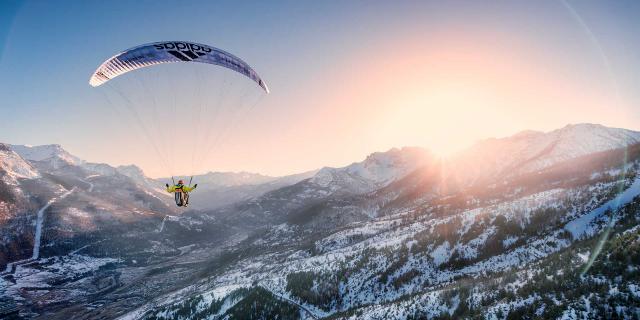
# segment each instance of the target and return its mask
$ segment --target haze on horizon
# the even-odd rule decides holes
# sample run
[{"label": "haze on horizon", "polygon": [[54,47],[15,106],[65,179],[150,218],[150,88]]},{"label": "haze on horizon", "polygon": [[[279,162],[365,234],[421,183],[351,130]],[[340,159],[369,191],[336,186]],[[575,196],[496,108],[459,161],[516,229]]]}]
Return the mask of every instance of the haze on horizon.
[{"label": "haze on horizon", "polygon": [[[231,133],[223,147],[205,162],[206,171],[249,171],[272,175],[292,174],[327,166],[344,166],[373,152],[404,146],[423,146],[443,155],[457,151],[483,138],[507,136],[526,129],[548,131],[573,123],[588,122],[639,130],[640,44],[635,33],[640,24],[633,16],[640,8],[637,1],[549,1],[524,3],[453,1],[445,3],[434,1],[329,1],[321,2],[279,1],[266,3],[177,1],[119,3],[91,1],[81,2],[0,2],[0,88],[3,128],[1,142],[38,145],[56,143],[85,160],[115,164],[136,164],[152,177],[166,176],[151,149],[132,124],[99,103],[101,98],[87,83],[88,77],[101,62],[115,53],[139,44],[162,40],[188,40],[215,45],[243,58],[266,80],[272,90]],[[177,121],[183,128],[190,124]]]}]

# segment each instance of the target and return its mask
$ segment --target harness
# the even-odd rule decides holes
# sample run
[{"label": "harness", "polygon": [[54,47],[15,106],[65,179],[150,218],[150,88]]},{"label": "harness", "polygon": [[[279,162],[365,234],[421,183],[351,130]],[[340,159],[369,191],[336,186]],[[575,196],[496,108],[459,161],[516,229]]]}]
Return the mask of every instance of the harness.
[{"label": "harness", "polygon": [[186,206],[188,203],[188,193],[184,190],[183,189],[184,185],[175,185],[174,187],[175,201],[178,206]]},{"label": "harness", "polygon": [[175,184],[175,179],[174,181],[172,176],[172,181],[174,182],[173,191],[174,192],[176,205],[180,207],[189,205],[188,204],[188,202],[189,194],[187,190],[183,189],[186,186],[183,184]]}]

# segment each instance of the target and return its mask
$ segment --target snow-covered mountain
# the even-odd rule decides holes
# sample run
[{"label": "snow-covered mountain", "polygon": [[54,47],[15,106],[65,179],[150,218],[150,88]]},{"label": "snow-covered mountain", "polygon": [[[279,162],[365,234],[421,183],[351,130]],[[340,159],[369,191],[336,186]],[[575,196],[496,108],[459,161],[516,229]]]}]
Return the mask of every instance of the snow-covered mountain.
[{"label": "snow-covered mountain", "polygon": [[54,144],[50,145],[35,146],[21,145],[10,145],[11,149],[27,160],[38,162],[46,162],[56,168],[66,165],[78,165],[84,162],[80,159],[72,155],[61,147],[60,145]]},{"label": "snow-covered mountain", "polygon": [[48,246],[43,245],[42,252],[55,251],[66,242],[85,238],[91,234],[109,233],[121,228],[117,221],[143,225],[148,223],[157,224],[167,213],[173,213],[172,197],[125,175],[123,168],[116,168],[103,164],[93,164],[83,161],[67,152],[58,145],[36,146],[12,146],[0,144],[0,240],[0,265],[12,261],[21,261],[33,254],[33,243],[47,242]]},{"label": "snow-covered mountain", "polygon": [[[640,250],[634,243],[640,240],[640,144],[614,138],[611,145],[602,144],[592,149],[572,148],[566,156],[554,152],[540,158],[542,165],[497,177],[502,184],[493,179],[441,193],[415,187],[416,176],[424,176],[427,170],[419,169],[372,193],[337,199],[333,196],[303,213],[314,216],[345,216],[370,205],[370,199],[402,193],[409,189],[420,194],[424,201],[403,200],[397,203],[392,214],[364,216],[358,221],[336,224],[332,228],[308,227],[308,220],[278,221],[266,201],[259,203],[276,224],[238,245],[238,252],[254,250],[252,254],[216,274],[215,280],[199,282],[196,295],[162,296],[143,309],[147,318],[169,319],[188,313],[188,320],[209,316],[216,319],[273,317],[351,319],[531,319],[636,318],[638,311],[640,277],[638,273]],[[299,184],[272,193],[272,199],[287,198],[281,204],[299,201],[300,193],[291,191]],[[521,138],[522,134],[508,139],[510,144]]]},{"label": "snow-covered mountain", "polygon": [[327,167],[323,168],[308,181],[321,187],[330,189],[332,192],[339,191],[351,193],[363,193],[375,190],[403,177],[412,171],[424,165],[433,159],[433,155],[426,150],[421,148],[412,148],[407,147],[400,149],[395,148],[385,152],[377,152],[370,155],[363,161],[354,163],[346,167],[340,168],[331,168]]},{"label": "snow-covered mountain", "polygon": [[[241,221],[246,225],[260,226],[266,223],[279,223],[286,222],[298,224],[308,224],[309,227],[326,228],[330,229],[343,224],[364,219],[376,214],[378,204],[364,205],[366,195],[401,179],[417,169],[433,165],[439,160],[426,150],[419,148],[401,148],[372,154],[362,161],[340,168],[323,168],[312,176],[299,182],[270,191],[261,196],[216,210],[211,214],[231,224]],[[332,209],[342,205],[352,208],[349,212]],[[356,201],[360,205],[352,205]]]},{"label": "snow-covered mountain", "polygon": [[[116,168],[93,164],[54,166],[40,160],[29,161],[9,150],[3,158],[14,167],[15,186],[31,209],[2,221],[2,261],[11,261],[0,275],[0,305],[7,299],[18,305],[24,317],[158,319],[525,319],[636,318],[640,310],[640,157],[639,133],[596,125],[574,125],[549,132],[524,132],[505,138],[484,140],[448,160],[436,158],[423,149],[407,148],[372,154],[364,160],[342,168],[327,168],[291,178],[291,183],[268,189],[283,180],[256,175],[239,176],[226,180],[219,175],[203,185],[227,184],[229,198],[243,188],[261,188],[261,195],[251,196],[212,210],[174,211],[154,190],[134,181],[145,177],[137,167]],[[42,226],[40,256],[32,260],[34,222]],[[193,195],[195,201],[210,195],[203,189]]]},{"label": "snow-covered mountain", "polygon": [[0,224],[15,217],[17,212],[26,210],[25,199],[25,193],[22,189],[20,183],[23,180],[30,180],[40,178],[40,175],[36,168],[13,151],[8,145],[0,143]]},{"label": "snow-covered mountain", "polygon": [[198,191],[199,197],[203,198],[202,203],[197,205],[199,208],[208,209],[215,209],[227,206],[236,203],[243,202],[258,198],[269,192],[285,187],[293,185],[314,175],[316,171],[311,171],[297,174],[274,178],[252,180],[252,184],[245,180],[246,184],[244,184],[240,181],[236,181],[234,185],[226,186],[214,186],[212,187],[207,184],[199,184],[199,188],[205,186]]},{"label": "snow-covered mountain", "polygon": [[37,165],[41,165],[45,171],[50,170],[55,170],[60,169],[66,166],[76,166],[96,174],[113,176],[111,175],[121,174],[131,178],[135,181],[142,183],[147,183],[151,181],[140,168],[134,165],[127,165],[114,167],[107,164],[97,163],[91,163],[83,160],[73,155],[57,144],[34,146],[24,145],[11,145],[10,148],[24,159]]},{"label": "snow-covered mountain", "polygon": [[624,129],[606,127],[598,124],[575,124],[549,132],[525,131],[506,138],[493,138],[481,141],[470,148],[461,152],[450,159],[450,170],[455,173],[459,181],[470,183],[480,180],[502,178],[506,176],[525,173],[543,169],[563,161],[594,153],[620,148],[640,142],[640,132]]},{"label": "snow-covered mountain", "polygon": [[2,179],[5,183],[16,184],[18,178],[29,179],[38,178],[39,174],[35,168],[22,157],[20,155],[13,151],[11,147],[5,144],[0,144],[0,172],[2,172]]},{"label": "snow-covered mountain", "polygon": [[[174,180],[181,178],[188,182],[191,180],[193,185],[198,183],[197,196],[200,200],[194,203],[192,207],[207,210],[215,209],[233,204],[238,202],[245,201],[259,197],[268,192],[297,183],[314,175],[316,171],[303,172],[303,173],[277,177],[268,176],[256,173],[244,172],[210,172],[200,175],[194,175],[192,181],[190,177],[174,177]],[[165,183],[171,183],[172,178],[161,178],[156,180],[162,185]]]}]

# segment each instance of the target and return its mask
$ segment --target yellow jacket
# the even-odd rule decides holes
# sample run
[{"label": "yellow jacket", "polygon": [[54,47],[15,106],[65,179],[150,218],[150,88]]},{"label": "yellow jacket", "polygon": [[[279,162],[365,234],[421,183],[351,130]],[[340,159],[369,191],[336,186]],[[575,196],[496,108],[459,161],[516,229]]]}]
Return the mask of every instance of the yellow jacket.
[{"label": "yellow jacket", "polygon": [[194,187],[190,187],[185,185],[172,185],[174,186],[169,186],[166,190],[168,191],[166,192],[172,193],[176,192],[178,189],[178,193],[180,189],[184,192],[190,192],[195,189],[195,185]]}]

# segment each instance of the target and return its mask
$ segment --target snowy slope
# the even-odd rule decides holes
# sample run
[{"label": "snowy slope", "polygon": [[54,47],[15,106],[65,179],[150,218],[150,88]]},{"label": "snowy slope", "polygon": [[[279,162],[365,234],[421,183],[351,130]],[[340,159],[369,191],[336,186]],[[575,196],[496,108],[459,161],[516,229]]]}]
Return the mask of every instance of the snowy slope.
[{"label": "snowy slope", "polygon": [[[636,233],[640,214],[640,144],[621,149],[639,141],[637,132],[594,125],[574,125],[546,133],[526,131],[508,138],[485,140],[451,161],[446,171],[425,150],[408,148],[378,153],[343,168],[325,168],[310,177],[252,199],[244,187],[277,184],[271,177],[241,173],[226,177],[212,173],[202,186],[216,186],[248,199],[217,210],[166,212],[149,189],[130,182],[146,178],[139,168],[132,166],[114,168],[107,165],[84,164],[50,172],[42,170],[42,180],[26,180],[34,185],[46,180],[65,184],[73,193],[45,210],[41,259],[12,269],[0,282],[21,296],[20,304],[31,313],[94,319],[130,318],[191,319],[226,319],[239,306],[280,310],[283,319],[291,308],[304,318],[367,319],[423,319],[436,317],[460,319],[551,318],[594,311],[580,304],[604,305],[597,295],[616,293],[609,310],[640,314],[640,260],[625,261],[610,279],[623,275],[623,282],[606,280],[601,268],[578,279],[588,260],[599,267],[594,240],[607,231],[614,240],[621,232]],[[46,266],[52,261],[73,261],[96,254],[115,262],[106,269],[66,277],[66,269],[80,264],[56,265],[57,271]],[[467,174],[479,184],[441,191],[442,176],[421,169],[449,172],[455,163],[463,178]],[[213,195],[200,188],[193,198],[199,202]],[[609,245],[604,245],[600,259],[626,255],[610,253]],[[594,313],[579,318],[611,318],[613,314]],[[640,242],[635,240],[613,248],[633,249]],[[245,294],[259,286],[270,295]],[[50,200],[52,191],[46,190],[41,199]],[[22,224],[33,231],[32,218]],[[607,209],[620,209],[615,217]],[[594,295],[572,297],[589,291]],[[489,177],[505,183],[481,180]],[[523,309],[520,317],[510,312]],[[71,252],[68,256],[48,257]]]},{"label": "snowy slope", "polygon": [[332,189],[332,191],[343,190],[349,191],[353,193],[362,193],[372,191],[384,186],[405,176],[412,171],[426,164],[428,160],[432,159],[431,155],[426,149],[405,147],[401,149],[394,148],[386,152],[379,152],[371,154],[363,162],[357,162],[345,167],[339,168],[333,168],[327,167],[323,168],[308,181],[321,187]]},{"label": "snowy slope", "polygon": [[12,145],[11,148],[23,158],[42,172],[50,173],[58,175],[82,175],[83,171],[86,176],[108,176],[113,177],[118,175],[122,175],[132,179],[137,184],[151,189],[155,191],[162,189],[163,184],[153,179],[147,177],[141,169],[134,165],[126,165],[115,167],[102,163],[95,163],[87,162],[73,155],[67,151],[61,146],[56,144],[50,145],[33,146],[21,145]]},{"label": "snowy slope", "polygon": [[[479,284],[485,279],[492,281],[494,274],[507,273],[522,270],[525,274],[554,255],[578,243],[579,239],[568,236],[566,231],[579,221],[581,226],[591,225],[592,237],[603,230],[603,225],[583,223],[585,219],[593,220],[593,212],[601,214],[615,202],[617,208],[632,204],[639,191],[637,178],[627,177],[621,189],[619,181],[599,180],[565,188],[552,188],[503,200],[500,193],[493,195],[494,199],[479,207],[471,207],[438,213],[439,208],[424,204],[418,214],[413,214],[414,208],[408,206],[406,211],[393,216],[379,217],[369,221],[348,224],[316,241],[313,249],[285,250],[278,256],[265,249],[263,255],[257,254],[240,262],[210,283],[212,291],[226,287],[259,285],[287,301],[292,301],[320,319],[349,310],[360,310],[352,319],[419,318],[429,318],[446,312],[452,315],[462,301],[455,295],[442,295],[447,289]],[[490,289],[478,292],[480,298],[494,303],[478,313],[492,315],[523,307],[536,301],[537,297],[517,296],[513,299],[491,296],[499,291]],[[269,233],[252,243],[267,248],[304,241],[308,234],[296,239],[296,227],[286,224],[272,226]],[[510,281],[510,290],[515,292],[529,280],[526,276],[524,280]],[[636,173],[640,164],[636,158],[632,170]],[[621,192],[617,196],[607,200],[613,191]],[[576,256],[576,263],[579,268],[582,260]],[[555,274],[545,271],[547,277]]]},{"label": "snowy slope", "polygon": [[0,144],[0,171],[4,171],[6,175],[2,178],[6,183],[15,184],[18,178],[27,179],[32,179],[40,176],[35,168],[18,154],[12,150],[12,148],[5,144]]},{"label": "snowy slope", "polygon": [[596,124],[575,124],[545,133],[533,131],[525,131],[507,138],[494,138],[481,141],[470,148],[456,155],[450,159],[450,170],[456,173],[459,180],[465,180],[472,183],[479,180],[537,171],[567,160],[594,153],[625,147],[640,142],[640,132],[625,129],[611,128]]},{"label": "snowy slope", "polygon": [[427,166],[434,161],[434,157],[426,150],[419,148],[402,148],[372,154],[363,161],[340,168],[323,168],[312,177],[291,185],[268,192],[261,196],[244,203],[240,202],[231,207],[223,208],[222,212],[216,213],[217,218],[224,216],[233,221],[248,221],[253,224],[292,222],[312,228],[320,227],[329,229],[347,222],[365,219],[376,214],[376,205],[362,207],[352,205],[353,197],[359,197],[385,186],[404,177],[419,167]]},{"label": "snowy slope", "polygon": [[564,228],[571,233],[574,238],[579,238],[585,235],[592,236],[598,231],[597,226],[593,224],[597,219],[602,217],[607,211],[617,211],[623,206],[629,203],[640,194],[640,178],[636,178],[629,188],[620,193],[614,198],[592,211],[566,224]]},{"label": "snowy slope", "polygon": [[72,155],[61,147],[60,145],[54,144],[49,145],[34,146],[22,145],[12,145],[11,148],[17,153],[25,159],[30,161],[45,162],[50,163],[55,169],[65,165],[79,165],[84,162],[77,157]]}]

